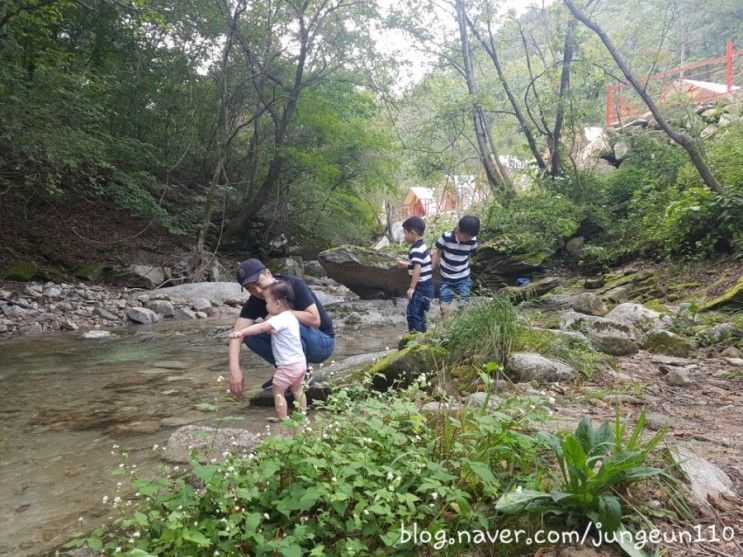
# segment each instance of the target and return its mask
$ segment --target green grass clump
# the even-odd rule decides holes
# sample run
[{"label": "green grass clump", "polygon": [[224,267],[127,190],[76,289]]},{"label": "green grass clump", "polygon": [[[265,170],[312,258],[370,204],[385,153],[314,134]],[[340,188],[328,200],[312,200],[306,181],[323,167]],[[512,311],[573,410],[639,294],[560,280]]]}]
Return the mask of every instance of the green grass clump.
[{"label": "green grass clump", "polygon": [[504,366],[508,360],[517,326],[517,316],[515,308],[507,298],[495,297],[486,302],[471,304],[453,318],[437,336],[442,346],[449,352],[449,363],[469,362],[476,366],[491,362]]}]

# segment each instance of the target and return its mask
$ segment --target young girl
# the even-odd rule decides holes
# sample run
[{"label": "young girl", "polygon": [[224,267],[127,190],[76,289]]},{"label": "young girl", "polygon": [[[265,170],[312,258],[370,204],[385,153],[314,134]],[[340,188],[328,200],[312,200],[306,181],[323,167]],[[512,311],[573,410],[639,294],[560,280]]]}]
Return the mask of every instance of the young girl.
[{"label": "young girl", "polygon": [[291,285],[284,281],[277,281],[262,292],[266,302],[267,319],[260,323],[251,325],[241,330],[232,332],[229,338],[236,339],[266,333],[271,333],[271,344],[276,367],[273,377],[272,392],[278,418],[283,421],[287,416],[286,390],[290,389],[302,413],[306,412],[307,405],[303,385],[307,364],[301,342],[299,322],[291,311],[294,307],[294,294]]}]

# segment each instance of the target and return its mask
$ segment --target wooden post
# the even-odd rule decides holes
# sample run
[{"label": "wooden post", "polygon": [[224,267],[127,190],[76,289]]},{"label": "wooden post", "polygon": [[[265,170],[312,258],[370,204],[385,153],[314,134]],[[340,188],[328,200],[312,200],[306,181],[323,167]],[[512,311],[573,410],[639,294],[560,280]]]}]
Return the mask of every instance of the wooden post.
[{"label": "wooden post", "polygon": [[733,79],[733,41],[728,39],[726,46],[726,76],[727,92],[728,94],[732,93]]}]

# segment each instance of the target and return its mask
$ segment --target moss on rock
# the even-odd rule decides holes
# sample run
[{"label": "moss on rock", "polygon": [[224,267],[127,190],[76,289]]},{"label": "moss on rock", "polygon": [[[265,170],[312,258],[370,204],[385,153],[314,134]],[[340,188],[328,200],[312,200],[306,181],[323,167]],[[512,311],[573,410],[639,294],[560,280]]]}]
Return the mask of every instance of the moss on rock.
[{"label": "moss on rock", "polygon": [[409,386],[421,373],[429,373],[435,370],[440,362],[445,358],[446,352],[443,348],[429,344],[412,344],[401,350],[382,358],[362,373],[371,376],[374,389],[384,391],[395,385],[402,387]]},{"label": "moss on rock", "polygon": [[32,262],[22,262],[11,266],[6,274],[5,279],[23,282],[29,282],[35,279],[39,273],[39,269],[38,265]]},{"label": "moss on rock", "polygon": [[83,280],[90,281],[98,280],[100,277],[105,265],[101,263],[84,263],[76,266],[73,272],[76,277]]},{"label": "moss on rock", "polygon": [[644,349],[650,352],[685,358],[689,356],[692,349],[692,345],[686,338],[671,332],[663,330],[657,330],[649,333],[645,339],[643,346]]},{"label": "moss on rock", "polygon": [[706,311],[718,308],[722,306],[739,306],[743,307],[743,275],[738,280],[736,284],[729,288],[719,297],[704,304],[700,309],[700,311]]}]

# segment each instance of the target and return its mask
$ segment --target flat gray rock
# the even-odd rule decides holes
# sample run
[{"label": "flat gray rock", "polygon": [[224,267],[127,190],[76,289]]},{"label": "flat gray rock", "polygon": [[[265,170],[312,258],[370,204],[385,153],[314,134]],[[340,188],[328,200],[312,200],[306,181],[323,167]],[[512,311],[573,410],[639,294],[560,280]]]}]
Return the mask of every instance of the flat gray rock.
[{"label": "flat gray rock", "polygon": [[525,353],[512,353],[506,366],[506,371],[513,375],[520,381],[535,381],[538,383],[544,383],[573,380],[576,374],[575,370],[570,366],[562,362],[547,358],[537,353],[523,352]]},{"label": "flat gray rock", "polygon": [[111,332],[104,330],[91,330],[84,333],[83,336],[86,339],[96,339],[105,338],[111,336]]},{"label": "flat gray rock", "polygon": [[173,432],[168,441],[165,453],[165,458],[168,462],[177,463],[189,463],[192,450],[197,449],[201,461],[215,459],[220,461],[225,459],[224,453],[237,454],[252,450],[260,442],[260,438],[255,434],[247,430],[241,429],[222,428],[218,429],[190,425],[186,425]]},{"label": "flat gray rock", "polygon": [[711,512],[712,509],[708,501],[709,496],[717,497],[721,495],[735,496],[732,480],[719,468],[681,444],[669,450],[674,460],[690,481],[691,489],[696,503],[706,512]]}]

